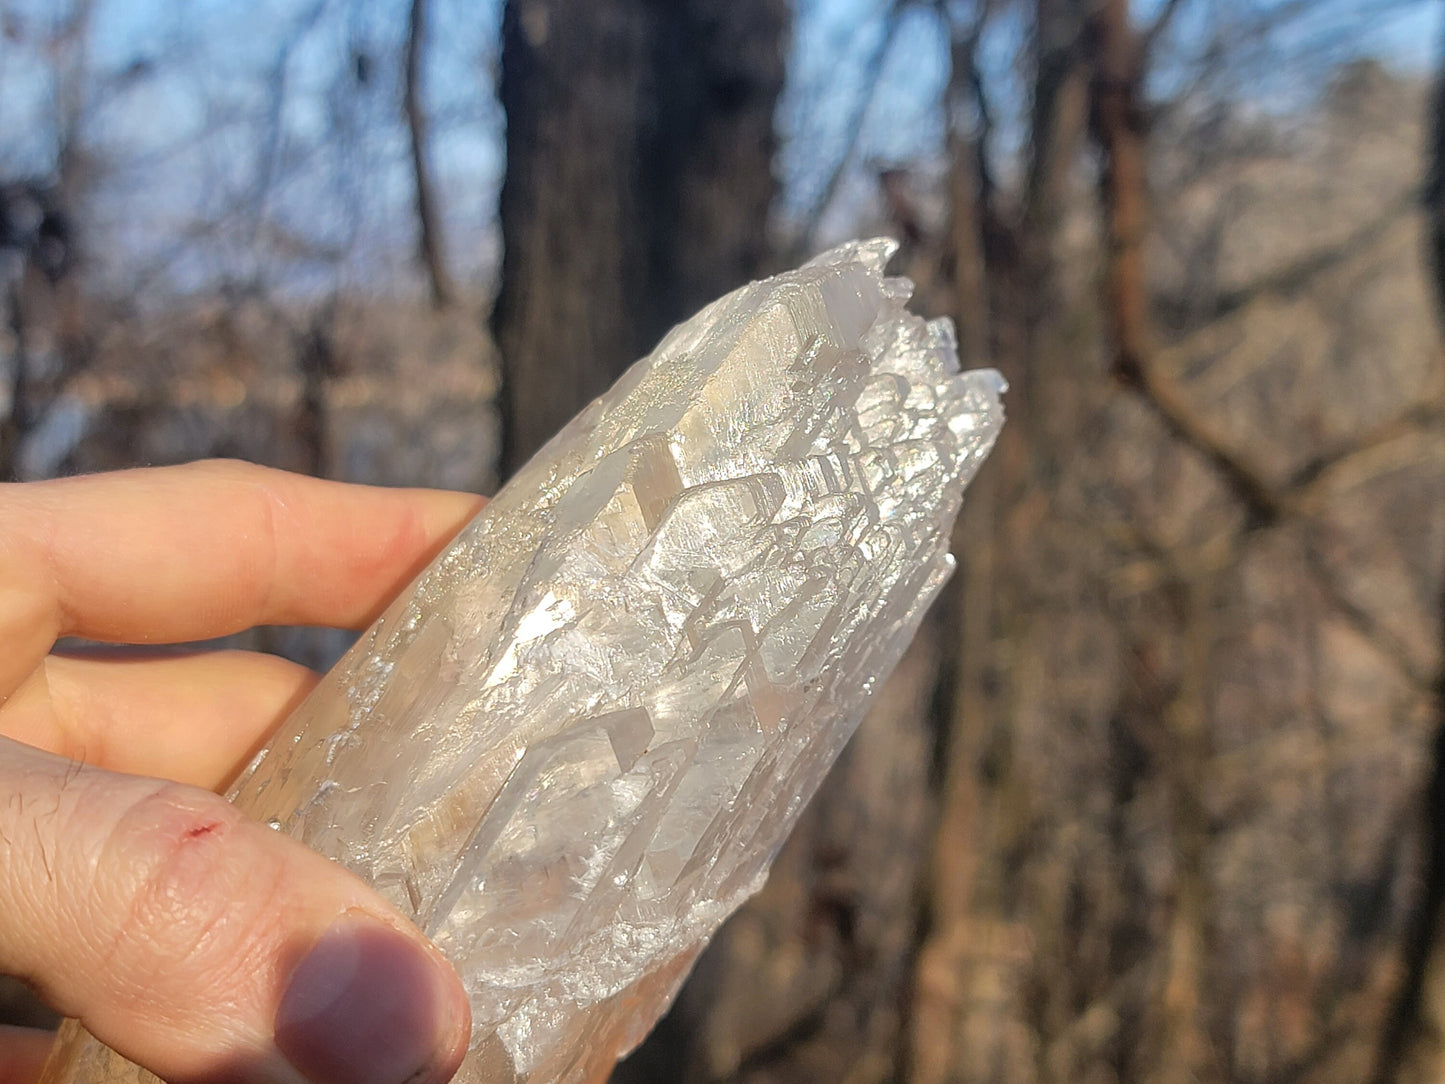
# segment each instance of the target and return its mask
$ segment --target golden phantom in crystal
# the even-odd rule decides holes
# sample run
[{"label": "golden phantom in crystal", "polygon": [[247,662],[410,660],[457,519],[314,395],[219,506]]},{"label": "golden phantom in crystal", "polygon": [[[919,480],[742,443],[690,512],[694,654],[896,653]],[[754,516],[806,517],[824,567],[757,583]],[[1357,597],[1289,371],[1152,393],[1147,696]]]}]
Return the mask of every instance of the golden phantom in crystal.
[{"label": "golden phantom in crystal", "polygon": [[[909,282],[883,276],[892,241],[844,244],[798,270],[736,290],[679,327],[547,445],[387,611],[277,733],[231,791],[236,805],[359,873],[413,918],[454,962],[473,999],[473,1047],[457,1079],[478,1084],[600,1081],[663,1013],[702,946],[725,917],[761,885],[772,858],[952,569],[946,542],[966,485],[998,435],[1002,381],[994,371],[959,373],[950,324],[908,314]],[[46,1080],[94,1083],[153,1080],[72,1025]]]}]

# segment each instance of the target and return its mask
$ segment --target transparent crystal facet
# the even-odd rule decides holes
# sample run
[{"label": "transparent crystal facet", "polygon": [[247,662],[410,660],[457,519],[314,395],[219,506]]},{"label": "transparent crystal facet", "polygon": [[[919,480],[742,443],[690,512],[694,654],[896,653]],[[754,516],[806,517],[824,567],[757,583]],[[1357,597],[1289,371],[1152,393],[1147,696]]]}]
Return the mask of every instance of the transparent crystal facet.
[{"label": "transparent crystal facet", "polygon": [[[761,884],[773,856],[952,569],[946,542],[964,490],[1002,424],[997,372],[958,373],[951,325],[907,313],[908,282],[882,276],[893,242],[874,240],[843,245],[795,271],[739,289],[681,325],[553,440],[389,609],[287,722],[232,789],[237,805],[359,873],[420,925],[456,965],[473,999],[473,1048],[458,1080],[543,1083],[596,1080],[653,1025],[719,922]],[[152,1079],[78,1032],[52,1067],[51,1080],[136,1081]]]}]

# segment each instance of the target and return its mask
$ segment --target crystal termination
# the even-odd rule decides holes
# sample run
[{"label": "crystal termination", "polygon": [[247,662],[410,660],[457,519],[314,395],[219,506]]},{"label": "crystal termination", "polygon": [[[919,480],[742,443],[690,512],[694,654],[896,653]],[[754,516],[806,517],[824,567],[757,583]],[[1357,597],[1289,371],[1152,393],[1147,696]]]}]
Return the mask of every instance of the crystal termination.
[{"label": "crystal termination", "polygon": [[[679,327],[549,443],[362,637],[239,779],[230,795],[239,807],[359,873],[420,925],[456,965],[473,1000],[473,1042],[458,1081],[542,1084],[604,1080],[616,1058],[637,1044],[667,1006],[708,937],[763,881],[773,857],[953,568],[946,542],[967,485],[1001,427],[1002,378],[990,370],[959,374],[951,323],[908,314],[909,281],[882,275],[895,244],[879,240],[845,244],[795,271],[736,290]],[[112,1082],[153,1080],[78,1030],[49,1080]]]}]

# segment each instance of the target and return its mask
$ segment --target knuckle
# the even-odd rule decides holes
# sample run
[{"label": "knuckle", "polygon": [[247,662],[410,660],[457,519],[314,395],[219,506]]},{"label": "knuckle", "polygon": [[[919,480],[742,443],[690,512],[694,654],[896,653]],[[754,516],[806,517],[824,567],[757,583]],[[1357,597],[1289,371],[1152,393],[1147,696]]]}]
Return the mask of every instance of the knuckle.
[{"label": "knuckle", "polygon": [[169,783],[140,798],[119,817],[106,847],[107,871],[124,886],[110,954],[113,963],[138,978],[154,968],[214,971],[216,964],[232,959],[257,935],[258,899],[264,903],[277,864],[263,848],[247,845],[245,820],[226,802],[213,794]]}]

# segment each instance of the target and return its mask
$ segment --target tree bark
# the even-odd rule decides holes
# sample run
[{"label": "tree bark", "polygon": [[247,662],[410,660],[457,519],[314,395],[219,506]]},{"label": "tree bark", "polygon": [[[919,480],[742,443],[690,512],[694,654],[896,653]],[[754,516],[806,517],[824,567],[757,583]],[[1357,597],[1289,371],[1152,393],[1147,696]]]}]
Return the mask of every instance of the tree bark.
[{"label": "tree bark", "polygon": [[786,0],[619,0],[582,4],[559,0],[510,0],[504,12],[500,96],[507,118],[507,166],[500,207],[504,246],[501,289],[492,321],[503,360],[503,477],[507,476],[674,323],[705,303],[765,271],[767,214],[775,191],[773,114],[782,84],[787,12]]}]

